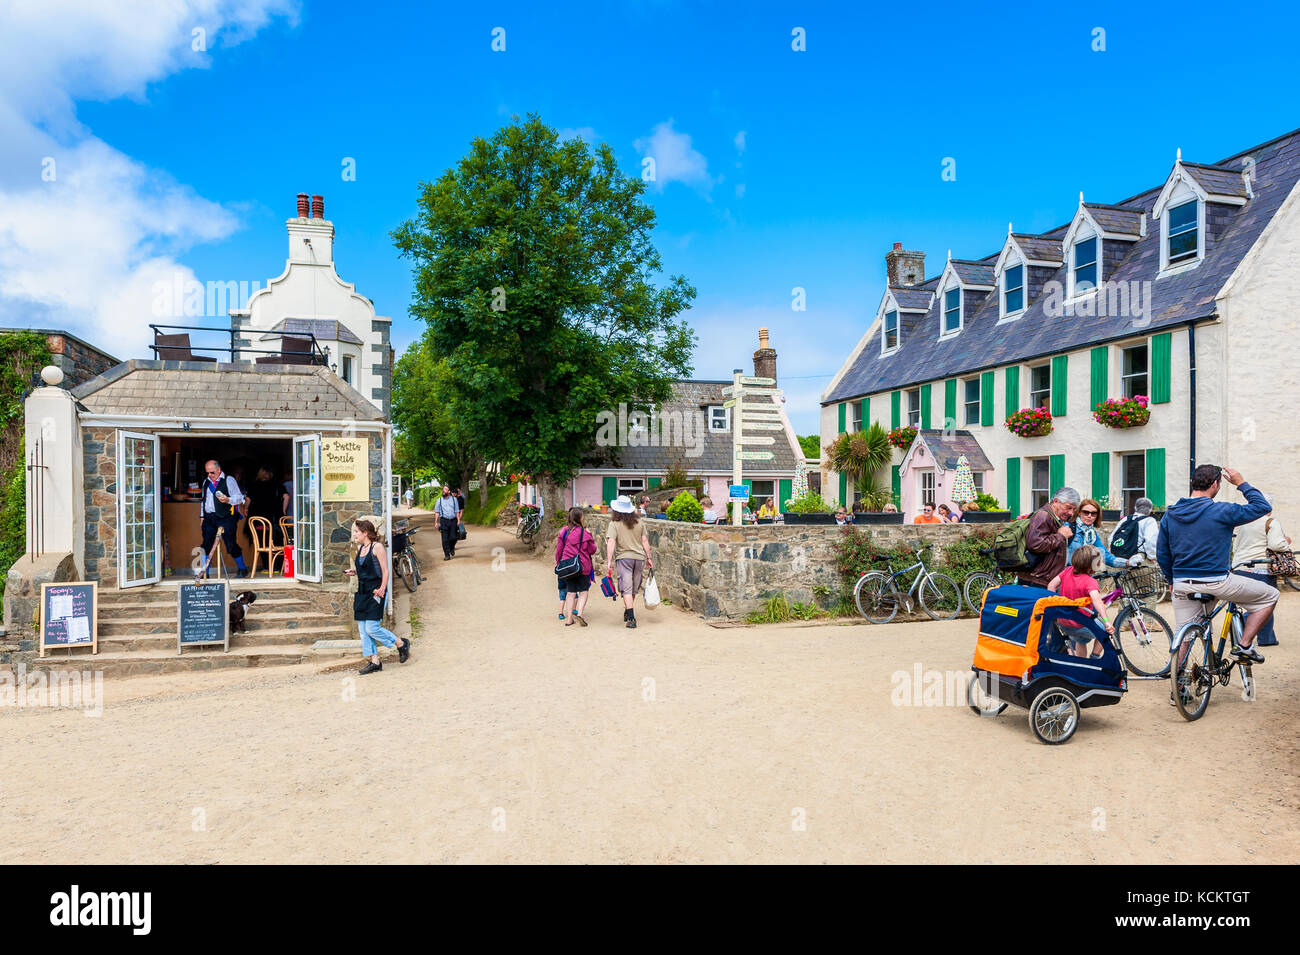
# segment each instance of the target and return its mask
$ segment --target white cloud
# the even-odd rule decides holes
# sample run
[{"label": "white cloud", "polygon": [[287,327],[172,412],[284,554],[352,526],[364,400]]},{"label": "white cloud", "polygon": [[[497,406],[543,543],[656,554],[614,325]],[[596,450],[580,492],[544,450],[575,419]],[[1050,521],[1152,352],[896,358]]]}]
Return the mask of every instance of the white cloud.
[{"label": "white cloud", "polygon": [[649,185],[656,191],[661,192],[670,183],[676,181],[708,192],[714,183],[708,172],[706,157],[693,148],[691,136],[673,129],[674,120],[670,119],[655,126],[649,137],[636,139],[634,146],[640,155],[653,158],[655,163],[655,180]]},{"label": "white cloud", "polygon": [[[159,170],[151,169],[93,135],[76,120],[75,102],[80,99],[144,98],[148,84],[186,67],[206,68],[225,47],[251,36],[277,16],[295,17],[296,5],[288,0],[139,0],[129,5],[104,4],[95,0],[13,0],[0,8],[0,141],[6,144],[0,155],[0,312],[6,324],[68,328],[123,358],[141,355],[152,313],[153,283],[194,278],[178,257],[195,244],[223,239],[239,228],[236,216]],[[195,29],[203,29],[203,52],[192,50]]]},{"label": "white cloud", "polygon": [[735,186],[735,196],[738,200],[744,198],[746,189],[746,185],[742,183]]},{"label": "white cloud", "polygon": [[575,138],[580,139],[590,146],[598,145],[599,141],[599,137],[593,127],[587,126],[575,128],[562,128],[557,131],[558,138],[562,141],[566,141]]},{"label": "white cloud", "polygon": [[733,141],[738,154],[743,154],[746,148],[746,132],[741,129],[736,135]]}]

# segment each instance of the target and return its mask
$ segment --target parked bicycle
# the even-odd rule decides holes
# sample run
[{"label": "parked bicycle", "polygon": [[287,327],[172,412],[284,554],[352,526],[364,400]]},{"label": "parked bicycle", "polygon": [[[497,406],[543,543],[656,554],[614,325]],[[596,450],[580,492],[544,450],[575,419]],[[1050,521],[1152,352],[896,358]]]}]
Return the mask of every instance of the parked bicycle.
[{"label": "parked bicycle", "polygon": [[[1255,699],[1255,685],[1251,663],[1224,655],[1230,638],[1235,646],[1243,633],[1247,613],[1232,602],[1204,593],[1191,593],[1190,598],[1201,603],[1199,615],[1178,629],[1170,657],[1170,674],[1175,705],[1185,720],[1194,721],[1205,713],[1215,682],[1227,686],[1234,667],[1240,666],[1245,700]],[[1215,616],[1226,609],[1217,646],[1213,643],[1211,630]],[[1251,561],[1233,565],[1232,570],[1264,563],[1268,561]]]},{"label": "parked bicycle", "polygon": [[[1014,573],[1007,571],[994,570],[992,571],[976,571],[968,575],[963,585],[963,596],[966,604],[976,615],[980,612],[983,595],[989,589],[1005,584],[1016,583],[1016,578]],[[981,548],[980,553],[992,560],[993,548]]]},{"label": "parked bicycle", "polygon": [[531,508],[521,516],[517,534],[518,538],[525,544],[531,544],[534,538],[541,529],[542,521],[540,511],[536,508]]},{"label": "parked bicycle", "polygon": [[392,549],[394,570],[410,592],[414,592],[422,581],[422,573],[419,561],[414,549],[412,538],[419,528],[404,523],[397,525],[394,529]]},{"label": "parked bicycle", "polygon": [[1173,630],[1162,616],[1147,606],[1143,600],[1158,595],[1166,586],[1157,566],[1147,565],[1128,570],[1098,574],[1097,581],[1114,580],[1114,588],[1101,596],[1102,601],[1108,608],[1115,603],[1121,607],[1113,622],[1115,631],[1113,640],[1128,670],[1136,676],[1162,678],[1167,675]]},{"label": "parked bicycle", "polygon": [[[902,605],[911,614],[914,597],[922,610],[934,620],[950,620],[960,613],[962,605],[961,589],[950,576],[929,571],[921,555],[930,545],[917,542],[911,546],[917,562],[896,572],[888,555],[876,558],[876,562],[885,561],[887,571],[869,571],[861,576],[854,588],[854,600],[860,614],[871,623],[885,624],[892,620]],[[914,571],[919,571],[905,594],[899,589],[897,580]]]}]

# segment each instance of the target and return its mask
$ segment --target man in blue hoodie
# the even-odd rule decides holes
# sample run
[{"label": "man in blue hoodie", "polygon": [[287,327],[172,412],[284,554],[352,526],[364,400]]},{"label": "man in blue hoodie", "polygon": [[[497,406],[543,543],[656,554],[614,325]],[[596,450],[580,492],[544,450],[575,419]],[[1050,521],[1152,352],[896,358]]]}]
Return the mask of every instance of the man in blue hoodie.
[{"label": "man in blue hoodie", "polygon": [[[1244,481],[1239,471],[1201,464],[1193,473],[1190,497],[1182,498],[1169,508],[1160,524],[1156,558],[1166,578],[1172,581],[1176,629],[1195,617],[1201,606],[1186,595],[1197,591],[1232,601],[1248,613],[1240,645],[1233,648],[1232,655],[1242,662],[1262,663],[1265,659],[1252,647],[1257,633],[1273,613],[1279,591],[1263,582],[1230,572],[1230,551],[1234,527],[1254,521],[1268,513],[1271,507],[1262,493]],[[1238,487],[1248,502],[1244,505],[1214,501],[1224,479]]]}]

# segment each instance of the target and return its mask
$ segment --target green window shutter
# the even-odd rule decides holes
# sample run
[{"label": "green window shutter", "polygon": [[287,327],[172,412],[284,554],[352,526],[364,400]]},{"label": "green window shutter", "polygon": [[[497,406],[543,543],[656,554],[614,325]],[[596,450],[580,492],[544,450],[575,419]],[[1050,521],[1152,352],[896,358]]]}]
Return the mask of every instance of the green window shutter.
[{"label": "green window shutter", "polygon": [[1013,520],[1020,515],[1020,495],[1021,459],[1017,457],[1009,457],[1007,461],[1007,473],[1006,477],[1007,495],[1006,507],[1010,512]]},{"label": "green window shutter", "polygon": [[649,488],[654,489],[660,486],[663,478],[657,477],[649,477]]},{"label": "green window shutter", "polygon": [[1020,409],[1019,389],[1020,375],[1020,367],[1017,365],[1005,368],[1006,416],[1009,416]]},{"label": "green window shutter", "polygon": [[786,480],[784,479],[779,481],[779,486],[778,499],[776,503],[776,509],[779,511],[784,511],[785,505],[792,497],[792,480]]},{"label": "green window shutter", "polygon": [[1166,506],[1166,456],[1164,448],[1148,448],[1146,452],[1146,496],[1150,498],[1155,508],[1162,509]]},{"label": "green window shutter", "polygon": [[860,423],[859,430],[865,430],[867,426],[867,422],[865,417],[866,399],[857,402],[856,405],[857,416]]},{"label": "green window shutter", "polygon": [[1053,417],[1064,417],[1067,413],[1067,404],[1066,399],[1068,356],[1062,355],[1051,358],[1051,388],[1050,409]]},{"label": "green window shutter", "polygon": [[1150,399],[1152,403],[1166,403],[1171,401],[1171,367],[1172,333],[1163,333],[1152,337],[1151,358],[1152,375]]},{"label": "green window shutter", "polygon": [[870,398],[869,396],[861,401],[861,416],[862,426],[864,431],[868,429],[870,425]]},{"label": "green window shutter", "polygon": [[891,394],[891,429],[896,429],[900,427],[901,421],[901,391],[893,391]]},{"label": "green window shutter", "polygon": [[900,465],[893,465],[891,471],[891,491],[895,507],[901,508],[901,480]]},{"label": "green window shutter", "polygon": [[1110,454],[1106,452],[1093,452],[1092,460],[1091,497],[1099,501],[1103,500],[1109,493]]},{"label": "green window shutter", "polygon": [[838,427],[837,434],[844,433],[846,432],[846,417],[847,403],[840,403],[838,407]]},{"label": "green window shutter", "polygon": [[992,426],[994,422],[994,397],[995,373],[991,371],[981,374],[981,381],[980,422],[982,426]]},{"label": "green window shutter", "polygon": [[957,393],[958,383],[956,379],[949,379],[945,381],[945,389],[944,412],[945,421],[944,425],[945,429],[949,427],[949,421],[954,422],[954,427],[957,420]]},{"label": "green window shutter", "polygon": [[931,385],[927,383],[920,386],[921,418],[921,429],[931,429]]},{"label": "green window shutter", "polygon": [[602,480],[602,498],[605,503],[611,502],[618,496],[617,485],[617,477],[605,476]]},{"label": "green window shutter", "polygon": [[845,474],[841,473],[839,476],[839,505],[847,505],[847,479]]},{"label": "green window shutter", "polygon": [[1065,485],[1065,458],[1063,454],[1049,456],[1049,493],[1053,495]]},{"label": "green window shutter", "polygon": [[1091,404],[1090,411],[1095,411],[1098,405],[1108,398],[1108,346],[1099,346],[1091,350]]}]

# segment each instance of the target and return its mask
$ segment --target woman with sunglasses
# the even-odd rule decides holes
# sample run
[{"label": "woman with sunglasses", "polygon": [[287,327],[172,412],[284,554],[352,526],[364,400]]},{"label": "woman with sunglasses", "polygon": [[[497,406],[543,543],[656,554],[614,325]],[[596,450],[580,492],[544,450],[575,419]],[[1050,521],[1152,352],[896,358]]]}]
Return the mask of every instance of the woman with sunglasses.
[{"label": "woman with sunglasses", "polygon": [[[1087,546],[1096,548],[1105,566],[1119,568],[1139,565],[1143,559],[1141,554],[1125,559],[1112,555],[1106,547],[1100,532],[1101,518],[1101,506],[1096,500],[1089,498],[1080,503],[1075,524],[1075,532],[1070,540],[1067,557],[1072,560],[1074,554],[1080,547]],[[1100,566],[1093,569],[1100,570]]]}]

